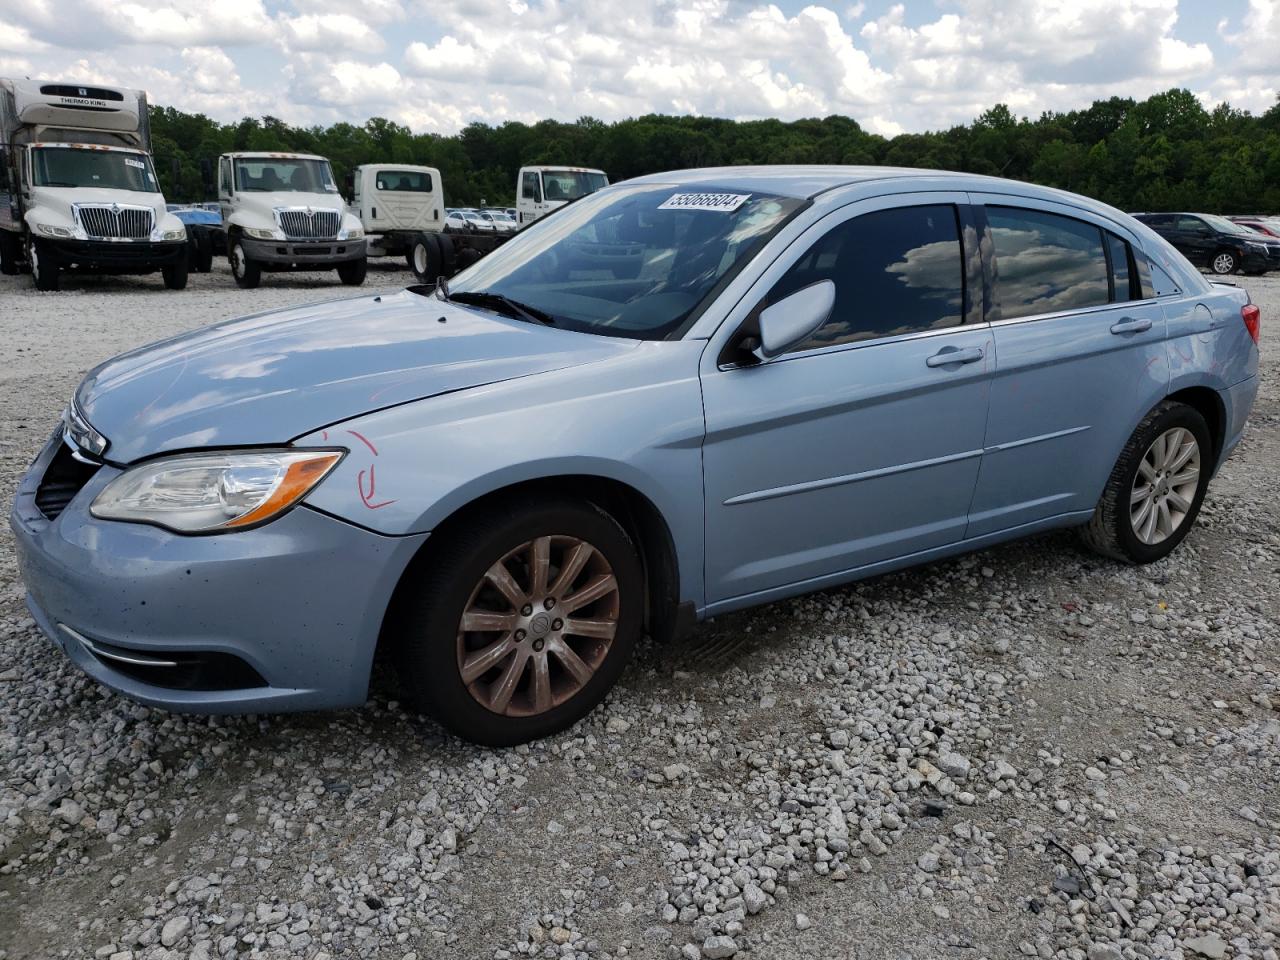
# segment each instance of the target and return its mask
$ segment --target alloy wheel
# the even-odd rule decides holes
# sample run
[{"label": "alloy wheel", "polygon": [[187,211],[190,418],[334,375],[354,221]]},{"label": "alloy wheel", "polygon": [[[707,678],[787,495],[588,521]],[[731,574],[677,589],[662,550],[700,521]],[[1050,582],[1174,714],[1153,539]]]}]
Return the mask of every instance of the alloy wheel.
[{"label": "alloy wheel", "polygon": [[1213,268],[1216,274],[1228,274],[1234,271],[1235,265],[1235,261],[1233,256],[1227,253],[1220,253],[1215,258],[1213,262]]},{"label": "alloy wheel", "polygon": [[1158,544],[1173,534],[1184,522],[1193,505],[1200,477],[1201,461],[1200,447],[1194,435],[1184,427],[1174,427],[1156,437],[1139,463],[1130,498],[1130,518],[1133,531],[1139,540],[1148,545]]},{"label": "alloy wheel", "polygon": [[457,627],[457,665],[464,685],[475,700],[491,712],[510,717],[537,716],[561,705],[581,691],[604,662],[618,629],[621,599],[617,578],[604,554],[584,540],[572,536],[541,536],[518,546],[491,565],[474,587]]}]

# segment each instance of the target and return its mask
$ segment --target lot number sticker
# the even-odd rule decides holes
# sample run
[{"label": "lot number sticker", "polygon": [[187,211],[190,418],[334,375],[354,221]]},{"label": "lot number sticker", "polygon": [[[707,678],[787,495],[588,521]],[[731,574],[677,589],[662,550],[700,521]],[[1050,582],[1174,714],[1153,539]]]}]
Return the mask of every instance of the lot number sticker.
[{"label": "lot number sticker", "polygon": [[127,157],[123,159],[125,164],[140,169],[145,169],[145,165],[144,162],[131,158]]},{"label": "lot number sticker", "polygon": [[748,199],[751,195],[690,193],[672,195],[656,209],[674,209],[705,210],[719,212],[734,212]]}]

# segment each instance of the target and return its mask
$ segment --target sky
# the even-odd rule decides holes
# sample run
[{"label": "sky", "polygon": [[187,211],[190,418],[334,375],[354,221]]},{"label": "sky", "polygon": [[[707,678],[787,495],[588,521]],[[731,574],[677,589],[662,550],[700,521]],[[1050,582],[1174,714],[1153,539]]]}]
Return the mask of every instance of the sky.
[{"label": "sky", "polygon": [[154,102],[228,121],[264,113],[304,126],[385,116],[420,132],[452,133],[471,122],[573,120],[585,114],[609,121],[651,112],[781,120],[841,113],[886,136],[964,124],[999,101],[1021,116],[1077,108],[1113,94],[1138,98],[1175,86],[1188,87],[1209,107],[1225,101],[1258,114],[1275,104],[1280,88],[1280,0],[926,0],[804,3],[745,0],[55,0],[0,0],[0,76],[97,82],[146,89]]}]

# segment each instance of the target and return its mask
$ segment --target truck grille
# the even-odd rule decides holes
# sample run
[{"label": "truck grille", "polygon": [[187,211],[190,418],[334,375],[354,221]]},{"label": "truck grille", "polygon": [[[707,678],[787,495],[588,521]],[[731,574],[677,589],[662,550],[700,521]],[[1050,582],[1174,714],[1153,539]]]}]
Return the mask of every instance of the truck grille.
[{"label": "truck grille", "polygon": [[90,239],[148,239],[152,233],[154,221],[154,211],[147,207],[115,204],[107,205],[94,205],[76,204],[75,209],[81,225]]},{"label": "truck grille", "polygon": [[277,210],[276,214],[280,226],[287,238],[295,240],[333,240],[337,238],[340,222],[340,215],[337,211],[327,210],[317,210],[311,211],[300,209],[296,210]]}]

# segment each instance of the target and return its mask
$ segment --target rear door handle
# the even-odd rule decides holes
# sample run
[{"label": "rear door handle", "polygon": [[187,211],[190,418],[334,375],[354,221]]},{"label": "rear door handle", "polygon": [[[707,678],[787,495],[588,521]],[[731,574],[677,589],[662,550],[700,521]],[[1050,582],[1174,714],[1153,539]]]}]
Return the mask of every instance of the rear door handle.
[{"label": "rear door handle", "polygon": [[985,354],[983,348],[969,348],[965,349],[945,348],[936,354],[927,358],[926,363],[931,368],[935,367],[973,363],[982,360]]},{"label": "rear door handle", "polygon": [[1112,334],[1121,335],[1129,333],[1137,333],[1144,332],[1151,329],[1153,324],[1151,320],[1146,318],[1136,319],[1126,318],[1110,326],[1110,331]]}]

